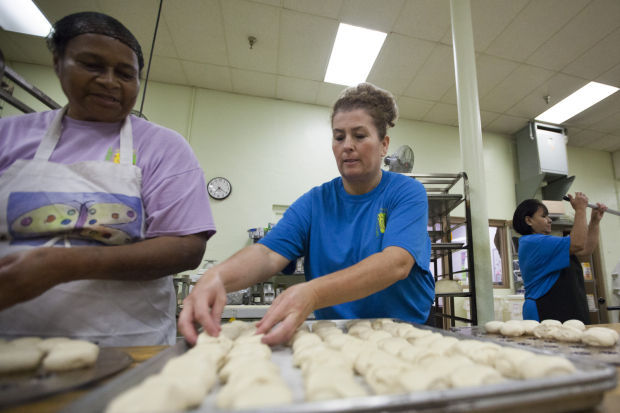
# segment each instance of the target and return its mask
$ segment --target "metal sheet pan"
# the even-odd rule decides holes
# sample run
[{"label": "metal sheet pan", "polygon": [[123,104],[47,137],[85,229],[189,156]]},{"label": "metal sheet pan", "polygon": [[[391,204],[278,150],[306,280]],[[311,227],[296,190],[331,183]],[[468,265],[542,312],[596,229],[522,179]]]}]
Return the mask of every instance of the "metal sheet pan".
[{"label": "metal sheet pan", "polygon": [[104,378],[116,373],[129,366],[134,361],[129,355],[122,351],[112,348],[101,348],[95,365],[88,368],[53,373],[47,372],[40,368],[34,371],[21,373],[0,375],[0,408],[49,396],[53,394],[74,389]]},{"label": "metal sheet pan", "polygon": [[[292,367],[292,349],[285,347],[273,347],[272,360],[280,366],[282,375],[293,391],[295,403],[289,405],[256,410],[242,410],[246,412],[295,412],[300,413],[319,412],[368,412],[373,411],[390,412],[394,411],[437,412],[482,412],[489,411],[541,413],[571,411],[595,407],[602,399],[604,392],[616,387],[616,369],[608,365],[569,357],[578,369],[574,374],[546,379],[528,380],[510,380],[494,385],[413,393],[398,395],[384,395],[308,403],[303,401],[302,379],[299,370]],[[125,373],[101,388],[93,391],[65,408],[62,413],[103,412],[106,406],[116,395],[151,375],[159,372],[168,360],[185,352],[188,348],[186,342],[179,342],[136,368]],[[215,407],[214,400],[218,390],[217,385],[205,399],[201,406],[190,412],[223,412]],[[462,339],[471,339],[472,337],[430,327],[417,325],[415,326]],[[530,351],[548,354],[552,352],[533,349]]]}]

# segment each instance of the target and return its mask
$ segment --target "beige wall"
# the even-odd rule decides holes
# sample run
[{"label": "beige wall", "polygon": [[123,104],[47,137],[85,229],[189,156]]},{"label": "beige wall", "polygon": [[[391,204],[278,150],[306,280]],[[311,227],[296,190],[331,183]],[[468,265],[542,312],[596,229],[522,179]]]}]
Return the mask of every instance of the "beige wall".
[{"label": "beige wall", "polygon": [[[144,112],[150,120],[178,131],[188,139],[204,169],[206,180],[216,176],[228,177],[233,185],[232,195],[228,199],[211,203],[218,231],[207,246],[206,258],[222,260],[249,243],[247,229],[276,221],[273,204],[287,205],[313,186],[337,176],[338,172],[331,153],[329,108],[160,83],[149,82]],[[411,145],[415,155],[414,173],[459,172],[461,163],[457,128],[401,119],[389,133],[391,137],[390,154],[403,144]],[[483,133],[489,218],[510,220],[515,207],[516,149],[509,136]],[[571,190],[583,191],[594,201],[605,202],[610,208],[618,209],[618,182],[614,179],[611,155],[606,152],[568,147],[569,174],[578,176]],[[604,263],[608,285],[611,271],[620,258],[620,219],[611,215],[606,218],[601,233]],[[15,70],[46,93],[61,103],[66,102],[50,68],[32,65],[13,64]],[[617,297],[611,297],[609,305],[618,304]],[[6,109],[2,116],[10,114],[12,110]],[[44,110],[40,105],[35,109]]]}]

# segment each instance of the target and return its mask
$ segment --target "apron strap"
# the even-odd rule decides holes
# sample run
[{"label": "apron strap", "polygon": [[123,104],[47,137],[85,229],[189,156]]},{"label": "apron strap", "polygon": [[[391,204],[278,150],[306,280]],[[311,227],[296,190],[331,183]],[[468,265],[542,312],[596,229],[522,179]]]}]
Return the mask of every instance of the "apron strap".
[{"label": "apron strap", "polygon": [[34,159],[48,161],[60,138],[62,125],[62,120],[68,109],[68,106],[65,106],[56,114],[45,134],[35,154]]},{"label": "apron strap", "polygon": [[133,165],[133,141],[132,128],[130,116],[129,114],[124,120],[120,132],[120,164],[129,165]]}]

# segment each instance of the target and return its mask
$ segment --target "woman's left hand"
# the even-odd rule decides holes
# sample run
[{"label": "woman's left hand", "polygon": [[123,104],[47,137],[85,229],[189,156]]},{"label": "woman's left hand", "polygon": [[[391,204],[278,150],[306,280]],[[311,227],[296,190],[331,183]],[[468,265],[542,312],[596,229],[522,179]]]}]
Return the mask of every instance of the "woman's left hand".
[{"label": "woman's left hand", "polygon": [[314,311],[317,300],[314,291],[306,282],[290,286],[274,300],[264,317],[257,324],[257,334],[265,333],[263,339],[263,343],[273,345],[284,343],[291,339],[296,330],[306,319],[311,312]]},{"label": "woman's left hand", "polygon": [[591,222],[599,223],[602,218],[605,212],[608,208],[605,204],[599,203],[597,203],[597,208],[593,208],[591,214]]}]

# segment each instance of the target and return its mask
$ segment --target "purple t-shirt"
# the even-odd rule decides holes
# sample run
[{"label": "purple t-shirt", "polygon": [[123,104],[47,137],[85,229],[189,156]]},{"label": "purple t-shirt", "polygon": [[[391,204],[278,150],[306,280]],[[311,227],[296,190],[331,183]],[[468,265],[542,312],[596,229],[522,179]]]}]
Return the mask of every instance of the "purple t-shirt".
[{"label": "purple t-shirt", "polygon": [[[203,172],[190,146],[181,135],[171,130],[131,115],[133,133],[134,163],[142,170],[142,185],[141,194],[146,216],[145,237],[150,238],[167,235],[178,236],[206,232],[209,238],[216,232],[208,197]],[[68,164],[92,160],[118,162],[121,123],[109,123],[81,121],[64,116],[61,137],[49,160],[53,162]],[[0,176],[16,159],[32,159],[44,135],[57,111],[47,111],[0,119]]]}]

